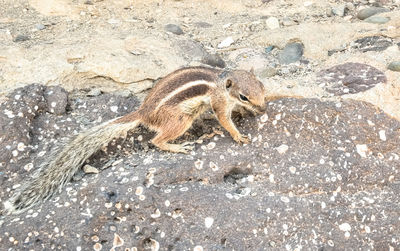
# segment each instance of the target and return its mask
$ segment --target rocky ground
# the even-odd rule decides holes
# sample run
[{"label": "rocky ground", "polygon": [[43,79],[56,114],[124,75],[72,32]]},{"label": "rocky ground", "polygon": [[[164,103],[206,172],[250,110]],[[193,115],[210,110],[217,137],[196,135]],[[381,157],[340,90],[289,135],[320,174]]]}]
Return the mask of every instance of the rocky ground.
[{"label": "rocky ground", "polygon": [[251,137],[253,143],[241,147],[235,144],[226,132],[212,119],[199,120],[181,140],[198,140],[195,149],[190,155],[162,153],[147,142],[153,135],[142,127],[125,140],[117,139],[91,159],[89,163],[60,194],[46,203],[18,216],[0,218],[0,246],[6,250],[41,250],[45,249],[90,250],[278,250],[344,250],[400,250],[400,173],[400,20],[399,1],[384,0],[370,1],[320,1],[236,0],[129,1],[5,0],[0,9],[0,202],[4,202],[43,161],[52,149],[70,136],[101,122],[134,110],[155,82],[168,73],[183,66],[202,65],[224,68],[254,69],[267,88],[270,99],[267,112],[262,116],[238,120],[239,129]]}]

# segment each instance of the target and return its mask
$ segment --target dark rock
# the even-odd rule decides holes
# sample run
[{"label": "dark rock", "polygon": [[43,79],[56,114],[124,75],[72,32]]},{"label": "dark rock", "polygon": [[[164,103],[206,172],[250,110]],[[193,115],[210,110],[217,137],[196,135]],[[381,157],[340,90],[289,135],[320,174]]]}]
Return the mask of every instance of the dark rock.
[{"label": "dark rock", "polygon": [[304,48],[303,45],[303,44],[296,42],[294,43],[290,43],[286,45],[284,49],[280,52],[278,58],[280,63],[283,64],[288,64],[293,63],[297,61],[302,57]]},{"label": "dark rock", "polygon": [[392,40],[389,38],[381,36],[370,36],[362,38],[355,40],[353,48],[357,49],[363,52],[372,51],[382,51],[384,50],[393,44]]},{"label": "dark rock", "polygon": [[179,48],[179,49],[184,55],[188,60],[202,60],[208,53],[204,48],[202,44],[198,42],[191,40],[182,40],[174,42],[174,45]]},{"label": "dark rock", "polygon": [[181,35],[185,33],[183,31],[178,25],[172,24],[169,24],[165,25],[164,29],[167,31],[177,35]]},{"label": "dark rock", "polygon": [[387,68],[390,70],[395,71],[400,71],[400,61],[393,61],[395,62],[391,62],[388,66]]},{"label": "dark rock", "polygon": [[0,104],[0,166],[4,168],[17,161],[17,160],[28,156],[31,150],[30,146],[32,138],[32,124],[34,119],[41,113],[47,109],[47,104],[44,97],[45,86],[36,85],[30,85],[24,88],[19,88],[7,96],[6,101]]},{"label": "dark rock", "polygon": [[367,18],[376,14],[384,12],[388,12],[389,10],[385,8],[381,7],[371,7],[369,8],[363,9],[358,12],[357,17],[359,19],[363,20]]},{"label": "dark rock", "polygon": [[265,48],[265,53],[269,53],[276,47],[274,46],[269,46]]},{"label": "dark rock", "polygon": [[26,35],[22,35],[20,34],[16,36],[13,40],[15,42],[21,42],[25,41],[30,40],[30,37]]},{"label": "dark rock", "polygon": [[44,92],[44,96],[46,100],[48,108],[48,112],[58,115],[61,115],[65,113],[68,102],[68,93],[62,88],[58,86],[52,86],[47,88],[45,94]]},{"label": "dark rock", "polygon": [[386,17],[376,16],[372,16],[363,20],[366,22],[377,24],[383,24],[388,22],[389,20],[390,22],[390,18]]},{"label": "dark rock", "polygon": [[224,68],[226,65],[223,59],[217,54],[207,54],[202,58],[201,62],[208,65],[215,67]]},{"label": "dark rock", "polygon": [[345,48],[339,48],[341,49],[336,49],[328,50],[328,56],[332,56],[333,54],[345,51]]},{"label": "dark rock", "polygon": [[[206,250],[258,250],[262,247],[280,250],[294,249],[300,244],[303,250],[332,249],[343,250],[353,246],[362,249],[392,247],[396,250],[400,247],[396,231],[400,226],[398,218],[400,195],[399,179],[400,123],[369,103],[351,100],[340,102],[323,102],[316,99],[303,99],[285,98],[269,103],[266,113],[268,118],[251,118],[241,121],[239,128],[243,133],[252,135],[253,143],[240,147],[224,132],[225,136],[196,145],[195,155],[170,154],[157,150],[145,152],[138,150],[133,142],[142,134],[144,142],[151,138],[152,134],[142,130],[129,135],[121,146],[121,151],[127,152],[118,168],[109,168],[96,175],[84,175],[81,181],[69,183],[62,193],[32,210],[15,217],[7,217],[0,230],[0,245],[6,250],[46,250],[55,247],[62,250],[92,250],[94,243],[101,243],[103,250],[110,250],[117,236],[122,249],[135,246],[139,250],[157,246],[162,250],[193,250],[196,245]],[[10,178],[0,185],[0,195],[3,202],[8,196],[7,189],[23,181],[23,177],[14,174],[21,161],[1,170]],[[94,111],[89,107],[84,110],[75,111],[72,104],[71,120],[91,113],[101,117],[103,110]],[[193,131],[182,137],[186,140],[196,138],[195,134],[210,130],[217,123],[211,121],[206,123],[202,132]],[[44,143],[51,127],[44,129],[39,149]],[[127,178],[128,184],[119,184],[121,178]],[[211,141],[215,143],[213,150],[206,147]],[[104,104],[101,95],[93,99]],[[152,185],[145,186],[150,177],[153,181]],[[48,119],[53,121],[57,117],[52,115]],[[36,139],[41,134],[33,134]]]},{"label": "dark rock", "polygon": [[336,95],[352,94],[365,91],[371,88],[380,83],[386,83],[387,81],[385,74],[377,69],[369,65],[357,63],[346,63],[344,64],[338,65],[322,71],[317,74],[317,83],[327,91]]}]

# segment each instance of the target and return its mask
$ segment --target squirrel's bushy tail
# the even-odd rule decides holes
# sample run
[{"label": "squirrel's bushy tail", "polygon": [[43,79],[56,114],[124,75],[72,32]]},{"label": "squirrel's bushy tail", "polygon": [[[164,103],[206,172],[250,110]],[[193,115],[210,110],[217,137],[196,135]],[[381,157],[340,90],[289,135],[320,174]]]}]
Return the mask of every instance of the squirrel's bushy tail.
[{"label": "squirrel's bushy tail", "polygon": [[116,122],[112,120],[94,127],[72,138],[67,145],[50,155],[47,160],[33,176],[29,182],[21,187],[9,200],[4,203],[5,214],[18,214],[49,198],[67,183],[89,157],[101,149],[102,146],[108,143],[113,139],[117,137],[125,134],[130,130],[138,126],[139,120],[133,120],[124,123]]}]

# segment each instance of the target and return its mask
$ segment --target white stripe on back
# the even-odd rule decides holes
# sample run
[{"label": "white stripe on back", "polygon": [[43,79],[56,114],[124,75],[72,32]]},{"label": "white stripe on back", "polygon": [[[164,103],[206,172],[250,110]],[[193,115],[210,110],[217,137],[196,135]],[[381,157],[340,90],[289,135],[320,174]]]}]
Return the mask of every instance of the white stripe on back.
[{"label": "white stripe on back", "polygon": [[209,82],[205,80],[195,80],[197,81],[193,81],[186,83],[175,90],[173,91],[161,100],[155,109],[156,112],[162,105],[173,97],[177,94],[192,87],[199,85],[206,85],[210,87],[216,87],[216,84],[213,82]]}]

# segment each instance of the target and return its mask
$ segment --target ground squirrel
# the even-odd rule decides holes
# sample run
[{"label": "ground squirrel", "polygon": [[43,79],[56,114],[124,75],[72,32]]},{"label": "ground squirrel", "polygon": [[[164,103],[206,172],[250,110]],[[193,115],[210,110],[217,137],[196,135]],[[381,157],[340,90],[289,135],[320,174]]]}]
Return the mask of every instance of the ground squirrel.
[{"label": "ground squirrel", "polygon": [[89,157],[99,150],[113,139],[124,135],[141,124],[156,132],[156,136],[151,141],[154,145],[163,150],[178,153],[187,153],[194,148],[189,143],[179,144],[167,143],[180,136],[191,127],[193,121],[202,113],[211,108],[220,124],[227,130],[235,141],[239,143],[249,143],[248,138],[240,133],[231,119],[231,113],[235,106],[245,107],[254,112],[259,113],[264,111],[266,107],[265,100],[265,89],[262,83],[258,80],[252,71],[235,70],[231,71],[200,67],[187,67],[171,73],[158,82],[150,92],[139,109],[126,115],[101,124],[71,138],[69,142],[59,151],[55,152],[43,166],[33,176],[30,181],[23,185],[9,200],[4,203],[4,214],[15,214],[20,213],[49,198],[68,182]]}]

